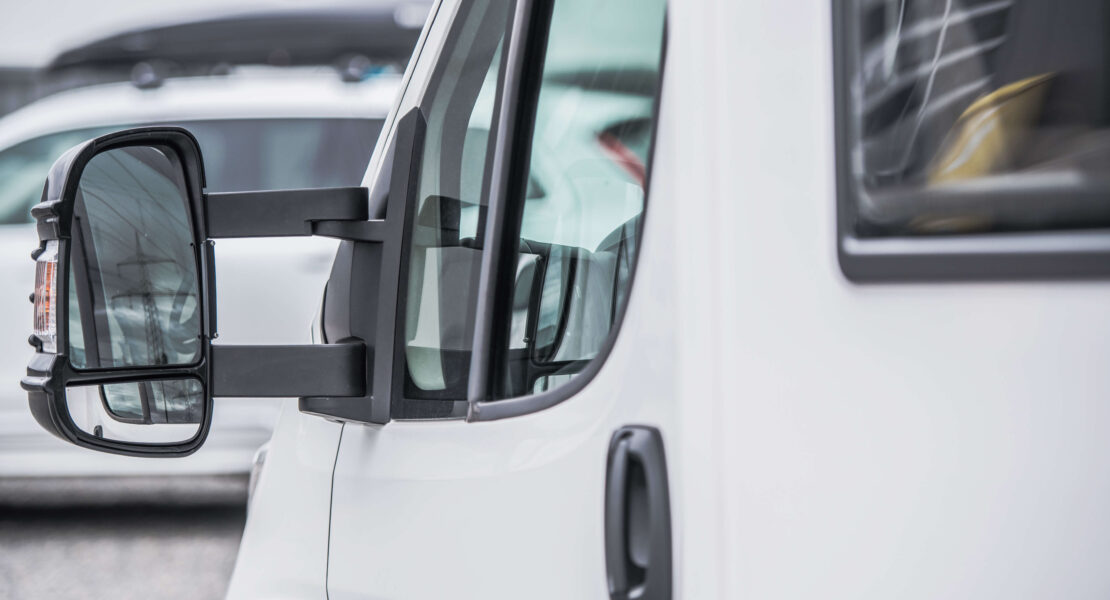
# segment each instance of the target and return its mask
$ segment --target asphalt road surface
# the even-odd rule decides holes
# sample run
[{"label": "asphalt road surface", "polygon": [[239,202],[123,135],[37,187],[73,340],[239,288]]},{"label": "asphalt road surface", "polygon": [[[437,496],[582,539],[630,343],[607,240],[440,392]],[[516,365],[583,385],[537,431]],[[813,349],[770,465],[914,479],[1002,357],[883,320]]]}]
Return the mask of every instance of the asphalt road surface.
[{"label": "asphalt road surface", "polygon": [[66,481],[0,480],[0,599],[38,600],[100,599],[127,600],[179,599],[202,600],[224,597],[245,521],[245,478],[209,478],[203,481],[189,480],[136,481],[102,480],[80,482]]}]

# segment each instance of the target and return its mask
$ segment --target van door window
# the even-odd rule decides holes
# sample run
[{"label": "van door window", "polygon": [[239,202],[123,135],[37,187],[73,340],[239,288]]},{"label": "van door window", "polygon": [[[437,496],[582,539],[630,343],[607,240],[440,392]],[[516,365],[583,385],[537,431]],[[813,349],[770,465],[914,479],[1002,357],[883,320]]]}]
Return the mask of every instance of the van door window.
[{"label": "van door window", "polygon": [[525,153],[513,152],[528,159],[521,214],[517,267],[511,314],[494,316],[511,320],[508,337],[494,385],[496,397],[511,398],[546,391],[569,381],[600,353],[627,298],[632,266],[638,244],[660,81],[665,11],[665,0],[557,0],[553,5],[532,129]]},{"label": "van door window", "polygon": [[[664,34],[665,0],[558,0],[545,6],[551,11],[540,70],[526,75],[538,83],[533,105],[500,107],[531,126],[516,139],[507,159],[519,177],[519,215],[516,264],[511,311],[493,318],[510,319],[502,364],[479,366],[495,371],[491,397],[508,398],[543,392],[571,379],[601,352],[627,297],[639,235],[659,87]],[[498,112],[503,57],[512,1],[486,0],[463,5],[442,54],[441,64],[420,104],[428,124],[417,185],[404,318],[404,341],[400,358],[404,363],[403,406],[395,418],[458,416],[467,398],[475,330],[493,148],[491,132]]]}]

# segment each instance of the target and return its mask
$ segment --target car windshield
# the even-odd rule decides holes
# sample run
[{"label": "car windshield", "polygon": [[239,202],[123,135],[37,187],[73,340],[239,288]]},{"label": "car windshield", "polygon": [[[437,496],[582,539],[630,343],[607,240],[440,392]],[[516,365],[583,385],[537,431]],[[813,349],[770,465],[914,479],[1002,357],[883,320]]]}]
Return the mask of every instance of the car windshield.
[{"label": "car windshield", "polygon": [[[197,137],[204,159],[208,190],[216,192],[348,186],[359,185],[382,123],[379,119],[224,119],[165,123],[185,127]],[[0,224],[30,224],[30,208],[40,201],[45,178],[53,162],[69,148],[88,139],[130,127],[121,125],[109,127],[93,127],[54,133],[25,141],[0,151]]]}]

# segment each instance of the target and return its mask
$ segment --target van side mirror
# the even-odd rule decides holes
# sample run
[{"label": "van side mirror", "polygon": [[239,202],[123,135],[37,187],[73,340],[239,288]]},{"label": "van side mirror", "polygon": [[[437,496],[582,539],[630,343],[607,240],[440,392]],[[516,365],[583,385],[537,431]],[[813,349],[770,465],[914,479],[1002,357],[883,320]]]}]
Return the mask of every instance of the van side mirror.
[{"label": "van side mirror", "polygon": [[204,252],[206,236],[203,219],[203,169],[198,144],[186,130],[174,128],[148,128],[104,136],[73,148],[53,166],[40,204],[33,209],[41,244],[36,253],[35,321],[32,342],[38,349],[21,384],[29,392],[31,411],[42,427],[80,446],[116,452],[179,456],[194,452],[205,440],[212,415],[211,391],[208,387],[213,326],[211,278],[205,276],[213,267],[210,253]]},{"label": "van side mirror", "polygon": [[[213,397],[299,397],[301,411],[335,420],[382,424],[391,420],[391,399],[401,385],[392,357],[399,344],[397,321],[405,263],[404,243],[410,233],[411,169],[423,136],[424,120],[417,108],[399,119],[391,155],[393,176],[383,218],[370,219],[368,190],[360,187],[225,193],[206,193],[201,150],[188,130],[172,127],[137,128],[101,136],[68,150],[51,168],[41,203],[32,209],[41,245],[32,255],[36,262],[35,319],[31,343],[37,349],[20,384],[28,392],[31,411],[41,426],[62,439],[89,449],[135,456],[187,456],[202,446],[210,426]],[[333,268],[324,305],[330,343],[295,346],[212,345],[216,335],[214,238],[326,235],[343,240]],[[344,319],[354,290],[377,301],[371,318]]]}]

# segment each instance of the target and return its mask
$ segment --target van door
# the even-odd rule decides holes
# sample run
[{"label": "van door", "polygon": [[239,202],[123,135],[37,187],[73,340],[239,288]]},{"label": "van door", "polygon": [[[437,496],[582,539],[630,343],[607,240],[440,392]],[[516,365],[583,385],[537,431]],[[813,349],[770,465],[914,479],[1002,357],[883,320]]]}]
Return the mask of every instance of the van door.
[{"label": "van door", "polygon": [[[393,400],[388,425],[344,424],[334,474],[327,592],[331,599],[484,597],[597,598],[648,591],[654,599],[671,597],[671,553],[666,459],[672,415],[669,372],[672,326],[647,290],[670,263],[642,258],[633,294],[634,268],[645,233],[644,217],[662,69],[664,0],[476,0],[469,2],[446,1],[439,5],[397,114],[418,110],[427,124],[416,172],[407,279],[398,326],[403,338],[394,357],[403,372],[403,395]],[[367,178],[377,182],[389,167],[382,158],[398,133],[393,130],[381,144]]]}]

